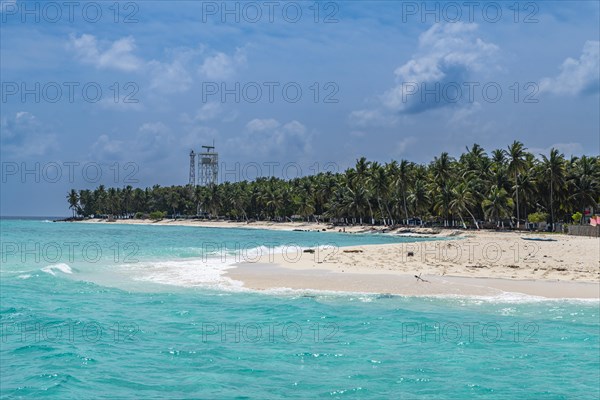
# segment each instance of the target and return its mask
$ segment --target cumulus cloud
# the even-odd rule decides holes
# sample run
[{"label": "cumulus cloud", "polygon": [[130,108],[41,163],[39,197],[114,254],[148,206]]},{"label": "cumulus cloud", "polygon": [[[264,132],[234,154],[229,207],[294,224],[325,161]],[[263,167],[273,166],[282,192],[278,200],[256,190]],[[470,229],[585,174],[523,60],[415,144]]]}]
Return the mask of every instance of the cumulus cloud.
[{"label": "cumulus cloud", "polygon": [[133,54],[136,49],[134,38],[130,36],[111,42],[106,42],[102,46],[94,35],[84,34],[80,36],[71,35],[67,48],[72,50],[80,63],[92,65],[99,69],[111,69],[129,72],[134,71],[143,72],[148,75],[150,89],[159,91],[163,93],[177,93],[186,91],[193,85],[193,77],[189,71],[193,69],[193,64],[198,55],[202,53],[202,49],[178,48],[167,52],[168,61],[153,60],[147,61]]},{"label": "cumulus cloud", "polygon": [[28,157],[45,155],[58,148],[58,142],[56,134],[52,133],[46,125],[39,121],[35,115],[25,111],[21,111],[12,116],[0,119],[0,132],[1,152],[6,157],[26,158]]},{"label": "cumulus cloud", "polygon": [[223,112],[223,108],[221,104],[217,102],[208,102],[201,107],[196,114],[196,120],[204,122],[204,121],[208,121],[212,120],[216,118]]},{"label": "cumulus cloud", "polygon": [[151,123],[144,123],[138,130],[135,142],[137,147],[144,157],[147,158],[161,157],[169,152],[172,145],[173,139],[169,128],[161,122],[153,122]]},{"label": "cumulus cloud", "polygon": [[175,60],[170,63],[162,63],[154,60],[150,62],[150,67],[153,71],[153,75],[150,82],[150,88],[167,93],[175,93],[187,91],[191,86],[194,81],[183,64],[180,60]]},{"label": "cumulus cloud", "polygon": [[234,77],[240,68],[246,65],[246,59],[245,52],[238,48],[232,56],[221,52],[205,57],[202,62],[200,60],[205,51],[204,47],[200,46],[199,48],[180,48],[170,52],[172,60],[164,62],[153,60],[148,63],[151,77],[150,88],[158,90],[164,93],[177,93],[184,92],[190,89],[194,82],[194,77],[192,71],[197,70],[205,79],[220,80],[225,80]]},{"label": "cumulus cloud", "polygon": [[312,149],[312,136],[304,125],[297,120],[293,120],[286,123],[282,123],[274,119],[253,119],[247,123],[245,131],[242,135],[228,140],[227,145],[231,152],[238,151],[247,156],[258,157],[279,157],[294,156],[297,158],[310,153]]},{"label": "cumulus cloud", "polygon": [[575,95],[579,94],[596,93],[600,90],[600,41],[587,41],[584,45],[582,52],[579,59],[567,58],[560,67],[560,74],[553,78],[545,78],[540,81],[540,91],[558,94]]},{"label": "cumulus cloud", "polygon": [[219,52],[212,56],[207,57],[199,69],[201,75],[208,79],[219,80],[224,80],[232,78],[240,68],[246,65],[246,56],[244,50],[237,48],[233,55],[228,55],[222,52]]},{"label": "cumulus cloud", "polygon": [[107,134],[101,134],[98,138],[92,145],[92,149],[93,157],[91,158],[102,160],[111,160],[120,159],[126,151],[126,147],[124,142],[120,140],[116,139],[111,139]]},{"label": "cumulus cloud", "polygon": [[[473,73],[483,70],[490,65],[499,49],[495,44],[486,42],[477,36],[478,30],[478,24],[457,23],[455,24],[436,24],[419,36],[419,51],[414,57],[394,71],[396,78],[396,86],[385,93],[382,97],[383,104],[393,110],[405,113],[419,113],[435,108],[456,104],[456,91],[452,92],[452,85],[456,85],[465,90],[463,85]],[[439,84],[441,95],[438,99],[432,95],[422,96],[422,88],[433,89]],[[450,92],[445,95],[443,88],[450,88]]]},{"label": "cumulus cloud", "polygon": [[466,106],[455,111],[451,118],[448,121],[447,125],[451,126],[462,125],[469,125],[473,126],[476,125],[481,127],[481,121],[475,121],[473,118],[474,115],[479,112],[482,108],[481,103],[477,102],[473,102],[473,103]]},{"label": "cumulus cloud", "polygon": [[232,109],[219,102],[214,101],[203,104],[194,114],[182,113],[180,117],[180,121],[185,124],[188,129],[192,129],[200,123],[201,124],[211,122],[211,123],[222,122],[231,122],[237,119],[240,113],[236,109]]},{"label": "cumulus cloud", "polygon": [[165,93],[175,93],[184,92],[190,89],[194,80],[190,70],[192,70],[198,56],[202,53],[202,49],[180,48],[169,52],[171,61],[164,62],[153,60],[148,63],[148,68],[150,72],[150,88]]},{"label": "cumulus cloud", "polygon": [[174,139],[169,128],[161,122],[149,122],[141,125],[138,129],[133,138],[129,140],[123,140],[104,134],[100,135],[96,141],[92,144],[92,158],[103,160],[151,160],[154,162],[166,158],[170,153],[170,149],[173,144]]},{"label": "cumulus cloud", "polygon": [[219,137],[219,131],[213,127],[203,126],[192,126],[189,130],[183,137],[178,137],[178,141],[187,149],[194,149],[199,150],[200,146],[205,145],[208,143],[212,143],[214,139]]},{"label": "cumulus cloud", "polygon": [[112,42],[100,43],[95,36],[88,34],[82,34],[81,36],[71,35],[68,46],[76,55],[79,61],[85,64],[92,65],[99,69],[112,69],[124,71],[134,71],[139,69],[142,65],[142,61],[137,57],[133,53],[135,49],[135,42],[132,36],[122,38]]},{"label": "cumulus cloud", "polygon": [[277,120],[273,119],[253,119],[246,124],[246,129],[250,132],[258,132],[276,129],[281,125]]},{"label": "cumulus cloud", "polygon": [[131,36],[124,37],[113,41],[101,41],[96,36],[88,34],[70,35],[66,48],[71,51],[80,63],[94,66],[99,69],[108,69],[129,72],[142,72],[149,80],[149,88],[167,94],[186,92],[193,86],[195,70],[205,79],[218,80],[226,80],[235,76],[246,64],[246,53],[244,49],[237,48],[232,55],[221,52],[215,52],[207,56],[205,47],[201,45],[195,48],[182,47],[168,50],[166,60],[145,60],[135,54],[136,48],[135,39]]}]

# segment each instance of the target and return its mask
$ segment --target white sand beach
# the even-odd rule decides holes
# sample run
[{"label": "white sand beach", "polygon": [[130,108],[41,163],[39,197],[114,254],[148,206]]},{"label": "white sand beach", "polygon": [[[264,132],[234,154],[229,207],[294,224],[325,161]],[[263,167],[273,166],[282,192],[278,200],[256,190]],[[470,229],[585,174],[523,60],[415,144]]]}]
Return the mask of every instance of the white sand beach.
[{"label": "white sand beach", "polygon": [[[260,290],[278,288],[308,289],[417,295],[435,294],[492,295],[507,291],[554,298],[600,298],[600,242],[599,238],[524,232],[469,231],[425,228],[404,228],[393,231],[385,230],[386,234],[438,238],[443,240],[336,248],[332,247],[303,252],[298,248],[290,248],[287,254],[277,254],[272,257],[253,258],[251,262],[243,262],[228,271],[227,276],[243,282],[246,287]],[[157,222],[146,220],[120,220],[112,223],[171,225],[226,228],[243,228],[337,232],[343,228],[313,223],[279,223],[261,222],[249,223],[179,220],[165,220]],[[380,231],[367,226],[345,227],[347,234]],[[100,220],[89,220],[85,222],[108,223]],[[420,275],[425,281],[418,280],[414,275]]]}]

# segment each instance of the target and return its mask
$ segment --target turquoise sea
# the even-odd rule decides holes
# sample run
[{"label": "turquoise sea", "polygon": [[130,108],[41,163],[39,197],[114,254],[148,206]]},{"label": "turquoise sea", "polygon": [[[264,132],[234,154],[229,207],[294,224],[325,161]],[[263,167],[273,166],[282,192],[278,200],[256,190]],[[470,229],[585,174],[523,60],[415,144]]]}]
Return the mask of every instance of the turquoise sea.
[{"label": "turquoise sea", "polygon": [[597,300],[545,300],[512,294],[493,298],[409,297],[380,295],[278,291],[263,293],[246,291],[222,275],[235,262],[286,249],[416,240],[382,235],[357,235],[311,232],[276,232],[259,230],[57,223],[41,220],[1,220],[2,261],[0,271],[0,398],[108,399],[225,398],[260,399],[300,398],[439,399],[596,399],[600,397],[600,306]]}]

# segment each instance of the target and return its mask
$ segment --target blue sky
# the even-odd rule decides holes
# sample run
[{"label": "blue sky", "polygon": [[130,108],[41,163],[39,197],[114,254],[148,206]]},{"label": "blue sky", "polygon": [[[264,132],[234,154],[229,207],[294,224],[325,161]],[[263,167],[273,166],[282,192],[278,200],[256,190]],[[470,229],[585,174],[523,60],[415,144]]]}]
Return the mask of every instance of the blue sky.
[{"label": "blue sky", "polygon": [[[342,171],[362,155],[382,162],[402,158],[424,163],[445,150],[454,156],[476,141],[490,151],[520,139],[535,154],[557,147],[566,155],[598,154],[600,125],[599,8],[598,1],[538,2],[497,2],[476,2],[470,11],[462,2],[367,2],[271,2],[228,2],[224,11],[222,2],[166,1],[121,2],[117,13],[113,2],[79,2],[71,11],[61,2],[2,1],[0,42],[2,94],[0,115],[2,171],[0,215],[68,215],[65,196],[70,187],[169,185],[187,183],[189,150],[215,142],[229,179],[257,176],[257,165],[261,174],[292,177],[323,170]],[[95,21],[98,9],[103,14]]]}]

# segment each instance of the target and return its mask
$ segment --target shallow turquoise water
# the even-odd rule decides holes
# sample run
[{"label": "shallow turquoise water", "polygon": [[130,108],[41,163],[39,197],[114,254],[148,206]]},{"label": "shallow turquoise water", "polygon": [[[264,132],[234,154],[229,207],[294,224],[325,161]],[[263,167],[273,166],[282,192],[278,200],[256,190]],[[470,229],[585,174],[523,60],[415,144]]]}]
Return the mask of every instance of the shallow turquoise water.
[{"label": "shallow turquoise water", "polygon": [[[356,398],[445,399],[498,398],[597,399],[600,395],[600,313],[598,301],[542,301],[511,296],[493,299],[392,297],[354,294],[279,293],[263,294],[240,292],[218,274],[232,259],[221,260],[222,255],[239,254],[241,247],[258,244],[269,248],[291,243],[304,247],[334,243],[341,246],[362,242],[379,243],[396,239],[380,236],[364,236],[298,232],[278,232],[144,226],[66,224],[2,220],[2,259],[0,293],[1,348],[0,353],[0,393],[2,398],[258,398]],[[122,249],[133,242],[136,255],[126,260]],[[63,254],[59,260],[48,243],[57,243]],[[92,242],[101,249],[102,257],[91,256]],[[203,247],[212,257],[202,260],[202,247],[209,242],[213,247]],[[215,259],[215,244],[228,248]],[[67,241],[75,251],[65,253]],[[86,256],[76,250],[88,246]]]}]

